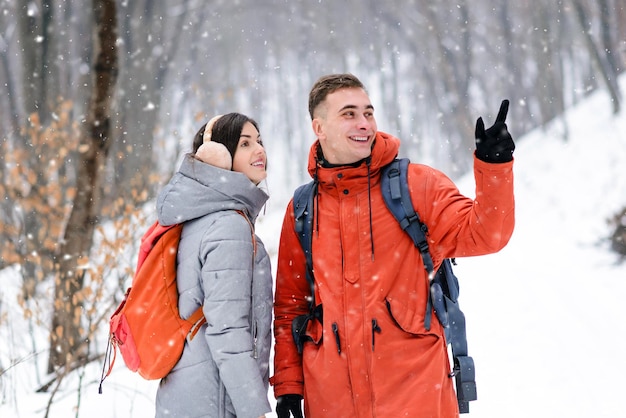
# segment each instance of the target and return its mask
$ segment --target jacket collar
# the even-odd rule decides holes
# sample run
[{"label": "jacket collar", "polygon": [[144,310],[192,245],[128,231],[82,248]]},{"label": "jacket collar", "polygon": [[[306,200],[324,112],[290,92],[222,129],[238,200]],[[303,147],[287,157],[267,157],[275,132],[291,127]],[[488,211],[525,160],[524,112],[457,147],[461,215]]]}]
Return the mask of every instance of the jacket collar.
[{"label": "jacket collar", "polygon": [[213,212],[228,210],[240,210],[245,212],[253,223],[268,198],[267,194],[253,183],[242,173],[224,170],[196,160],[192,155],[186,155],[179,170],[157,197],[157,211],[161,224],[168,225],[174,223],[179,223],[203,216]]},{"label": "jacket collar", "polygon": [[323,157],[319,140],[312,145],[309,153],[308,170],[311,176],[319,182],[321,187],[334,189],[337,177],[342,178],[342,183],[351,185],[349,187],[356,187],[355,191],[359,191],[362,188],[368,187],[368,177],[372,176],[377,182],[379,173],[381,168],[389,163],[397,156],[400,144],[400,140],[392,135],[378,131],[372,147],[371,156],[356,163],[345,165],[333,165],[323,161]]}]

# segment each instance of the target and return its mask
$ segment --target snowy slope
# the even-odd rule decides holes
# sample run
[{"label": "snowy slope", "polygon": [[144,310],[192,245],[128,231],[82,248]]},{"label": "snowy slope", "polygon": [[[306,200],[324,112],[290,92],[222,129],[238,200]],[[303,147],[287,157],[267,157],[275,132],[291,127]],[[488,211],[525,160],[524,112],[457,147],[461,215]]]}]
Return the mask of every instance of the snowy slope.
[{"label": "snowy slope", "polygon": [[[596,94],[566,115],[571,134],[569,142],[563,142],[558,127],[534,132],[520,142],[515,154],[516,228],[508,247],[496,255],[460,260],[456,272],[462,280],[461,299],[468,320],[470,352],[476,361],[479,400],[471,404],[472,417],[626,417],[619,375],[625,364],[623,354],[626,349],[626,305],[623,300],[626,283],[626,265],[616,265],[616,256],[608,251],[606,219],[626,204],[626,113],[616,118],[609,114],[610,104],[605,94]],[[462,190],[473,190],[473,179],[464,179]]]},{"label": "snowy slope", "polygon": [[[598,92],[566,114],[571,138],[566,142],[562,139],[561,122],[518,139],[515,155],[515,176],[517,219],[515,232],[508,246],[498,254],[459,260],[455,270],[461,282],[461,304],[467,317],[469,349],[476,363],[479,401],[470,403],[470,418],[554,417],[611,418],[626,415],[621,384],[626,348],[626,304],[621,300],[626,292],[626,264],[616,264],[617,257],[608,250],[606,219],[626,204],[626,112],[614,118],[607,94]],[[115,369],[105,383],[103,395],[96,394],[101,368],[96,364],[87,368],[84,381],[90,383],[80,395],[80,417],[102,416],[143,418],[154,416],[153,398],[157,383],[146,382],[126,370],[119,355]],[[34,362],[26,359],[0,375],[0,417],[42,417],[49,395],[32,393],[36,380],[33,375]],[[272,201],[268,206],[268,213],[258,222],[258,232],[275,258],[285,202]],[[19,319],[11,308],[10,286],[18,282],[10,271],[0,272],[0,314],[8,315],[14,325],[12,332],[19,332]],[[58,396],[59,402],[52,407],[52,417],[76,416],[77,393],[70,391]],[[28,356],[27,347],[0,347],[1,366],[6,367],[8,359]],[[473,178],[469,176],[459,182],[460,189],[473,196]],[[66,383],[61,390],[76,388],[75,381]],[[509,127],[515,136],[515,121],[509,120]],[[38,360],[40,366],[46,362],[44,352]]]}]

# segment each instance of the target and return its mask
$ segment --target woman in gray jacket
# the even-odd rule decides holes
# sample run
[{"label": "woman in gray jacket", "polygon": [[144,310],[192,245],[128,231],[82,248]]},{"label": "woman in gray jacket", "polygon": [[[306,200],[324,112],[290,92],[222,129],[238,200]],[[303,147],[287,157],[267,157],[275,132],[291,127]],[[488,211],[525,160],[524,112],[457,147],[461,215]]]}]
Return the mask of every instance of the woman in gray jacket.
[{"label": "woman in gray jacket", "polygon": [[177,283],[181,317],[188,318],[201,304],[207,321],[195,338],[187,341],[181,359],[169,374],[161,380],[156,397],[156,417],[259,418],[271,411],[267,393],[268,387],[272,310],[272,281],[269,257],[260,239],[254,235],[253,225],[268,196],[258,185],[266,176],[266,156],[256,122],[242,114],[233,113],[215,118],[201,128],[194,139],[193,154],[186,155],[179,170],[157,197],[158,221],[164,225],[184,223],[178,251]]}]

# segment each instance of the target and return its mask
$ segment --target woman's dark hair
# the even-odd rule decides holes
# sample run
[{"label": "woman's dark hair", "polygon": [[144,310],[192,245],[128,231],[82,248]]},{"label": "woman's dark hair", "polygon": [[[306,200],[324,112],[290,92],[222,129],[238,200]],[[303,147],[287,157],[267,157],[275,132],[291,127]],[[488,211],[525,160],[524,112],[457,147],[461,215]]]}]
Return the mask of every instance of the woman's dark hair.
[{"label": "woman's dark hair", "polygon": [[[229,152],[232,159],[234,157],[241,134],[244,125],[248,122],[252,123],[255,128],[259,131],[257,122],[245,115],[238,113],[230,113],[222,116],[217,120],[213,126],[211,140],[223,144]],[[194,137],[193,144],[193,155],[197,152],[198,148],[202,145],[206,123],[199,130]]]}]

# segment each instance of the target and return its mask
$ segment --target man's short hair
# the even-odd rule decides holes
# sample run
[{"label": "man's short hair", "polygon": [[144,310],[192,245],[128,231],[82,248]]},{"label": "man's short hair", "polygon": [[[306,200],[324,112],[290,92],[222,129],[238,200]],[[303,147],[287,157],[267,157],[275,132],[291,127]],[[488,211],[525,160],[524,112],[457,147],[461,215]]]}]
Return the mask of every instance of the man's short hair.
[{"label": "man's short hair", "polygon": [[345,74],[332,74],[324,76],[318,79],[311,89],[309,96],[309,111],[311,119],[314,120],[314,113],[319,104],[325,100],[328,95],[340,89],[347,88],[360,88],[366,91],[366,90],[362,82],[355,76],[346,72]]}]

